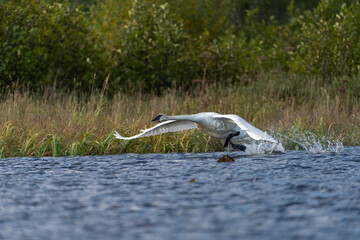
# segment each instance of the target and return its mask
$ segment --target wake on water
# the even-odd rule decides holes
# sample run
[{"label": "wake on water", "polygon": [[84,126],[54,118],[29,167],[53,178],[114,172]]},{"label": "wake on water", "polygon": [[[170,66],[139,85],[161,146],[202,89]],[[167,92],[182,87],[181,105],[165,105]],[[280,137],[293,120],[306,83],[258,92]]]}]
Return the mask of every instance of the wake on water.
[{"label": "wake on water", "polygon": [[242,144],[246,146],[245,154],[248,155],[264,154],[271,153],[285,153],[285,149],[282,144],[281,142],[277,143],[277,144],[262,141],[260,142],[255,142],[247,144],[247,143]]}]

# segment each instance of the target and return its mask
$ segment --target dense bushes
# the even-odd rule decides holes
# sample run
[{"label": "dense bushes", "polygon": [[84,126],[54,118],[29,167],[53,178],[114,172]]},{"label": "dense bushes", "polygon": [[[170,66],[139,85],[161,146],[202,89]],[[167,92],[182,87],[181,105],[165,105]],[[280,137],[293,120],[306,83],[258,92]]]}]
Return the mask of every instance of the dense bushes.
[{"label": "dense bushes", "polygon": [[[267,72],[279,71],[313,76],[324,83],[344,88],[349,88],[348,93],[354,94],[360,90],[356,80],[360,67],[360,4],[358,0],[351,1],[321,0],[313,10],[302,11],[315,1],[303,1],[308,4],[302,7],[296,1],[288,1],[286,12],[279,12],[270,7],[269,1],[243,1],[192,0],[181,2],[173,0],[108,0],[100,1],[85,13],[65,2],[61,4],[49,4],[44,0],[14,0],[0,6],[0,24],[0,84],[2,88],[17,83],[37,88],[55,84],[69,88],[80,86],[84,89],[101,86],[106,74],[111,73],[110,84],[112,92],[122,91],[127,92],[154,92],[158,94],[171,87],[181,88],[186,90],[212,83],[245,85],[252,81],[256,81],[258,75]],[[344,82],[331,80],[341,75]],[[277,9],[286,8],[284,4]]]},{"label": "dense bushes", "polygon": [[107,61],[103,56],[103,51],[100,46],[89,34],[87,19],[80,10],[71,8],[66,4],[47,4],[43,1],[34,0],[30,1],[19,0],[15,0],[1,6],[0,21],[0,43],[1,47],[0,52],[0,85],[2,88],[15,83],[28,86],[32,88],[36,88],[55,84],[61,87],[65,87],[72,88],[78,85],[85,89],[95,86],[101,86],[103,78],[96,79],[93,75],[96,73],[101,76]]},{"label": "dense bushes", "polygon": [[142,91],[146,92],[153,91],[159,94],[164,90],[172,86],[182,86],[182,80],[189,78],[188,74],[190,65],[187,53],[189,49],[189,38],[184,31],[182,23],[176,19],[170,12],[166,3],[162,5],[148,4],[143,1],[134,1],[134,4],[129,14],[129,20],[125,23],[118,40],[118,48],[115,53],[116,68],[113,73],[117,78],[114,85],[122,86],[123,90],[130,91]]},{"label": "dense bushes", "polygon": [[301,31],[299,35],[298,53],[292,64],[293,68],[298,72],[309,73],[322,76],[326,81],[329,77],[336,76],[358,74],[360,67],[360,5],[357,0],[352,4],[348,5],[342,1],[336,1],[322,0],[314,11],[305,13],[304,17],[299,18],[299,22],[301,26]]}]

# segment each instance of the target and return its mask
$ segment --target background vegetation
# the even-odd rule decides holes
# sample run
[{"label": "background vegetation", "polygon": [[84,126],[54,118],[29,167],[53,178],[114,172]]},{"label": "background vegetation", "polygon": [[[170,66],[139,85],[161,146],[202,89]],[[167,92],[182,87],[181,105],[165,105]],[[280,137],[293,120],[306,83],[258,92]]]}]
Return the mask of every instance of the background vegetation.
[{"label": "background vegetation", "polygon": [[[360,55],[359,50],[360,3],[356,0],[350,1],[325,0],[319,1],[279,1],[189,0],[183,1],[167,0],[136,0],[72,1],[14,0],[2,2],[0,10],[0,42],[1,46],[0,65],[0,87],[4,89],[16,86],[26,86],[36,91],[54,85],[67,89],[79,88],[83,91],[100,88],[106,76],[110,73],[110,95],[119,91],[128,92],[154,93],[158,95],[170,88],[182,89],[186,91],[198,85],[215,83],[245,85],[265,72],[274,71],[282,71],[291,74],[302,74],[316,76],[319,81],[344,87],[346,91],[359,92],[359,84],[349,81],[347,77],[358,75]],[[333,77],[345,76],[346,80],[334,82]]]},{"label": "background vegetation", "polygon": [[[331,89],[319,87],[316,79],[309,78],[300,85],[296,85],[299,79],[290,79],[286,74],[280,73],[264,74],[258,81],[262,83],[252,83],[241,88],[219,88],[215,86],[209,87],[204,95],[186,93],[173,90],[167,91],[160,96],[144,94],[127,95],[119,93],[109,100],[103,96],[104,91],[87,95],[80,95],[75,92],[67,92],[54,94],[54,89],[47,89],[41,97],[35,97],[29,92],[22,92],[16,91],[7,95],[0,105],[1,120],[0,129],[0,157],[25,156],[48,156],[133,153],[201,152],[210,151],[223,151],[223,141],[212,139],[197,130],[166,134],[129,141],[116,140],[113,136],[114,129],[124,136],[131,136],[139,133],[141,129],[151,127],[151,119],[159,113],[164,112],[172,114],[194,113],[204,111],[212,111],[224,113],[236,113],[260,128],[269,131],[274,137],[282,142],[286,149],[302,149],[279,133],[295,140],[304,135],[304,131],[308,131],[323,139],[322,144],[330,140],[336,140],[342,142],[346,145],[358,145],[360,140],[360,126],[359,103],[353,103],[349,96],[342,98],[338,96],[331,100]],[[290,95],[285,102],[284,97],[278,90],[279,83],[284,92],[291,92],[291,89],[299,88],[300,90]]]},{"label": "background vegetation", "polygon": [[[134,120],[141,116],[147,119],[160,112],[181,114],[202,111],[214,111],[238,114],[260,127],[273,129],[279,132],[288,131],[291,124],[303,129],[317,131],[321,134],[335,134],[348,144],[359,145],[360,51],[360,0],[336,0],[304,1],[276,0],[181,0],[78,0],[68,1],[24,0],[1,0],[0,5],[0,91],[2,95],[0,105],[0,123],[2,127],[0,145],[1,156],[35,155],[94,154],[125,152],[159,152],[158,144],[151,143],[160,139],[140,140],[139,144],[151,141],[138,149],[119,147],[118,143],[113,143],[112,131],[120,125],[135,128],[124,130],[124,134],[134,133],[148,123]],[[170,147],[165,151],[212,151],[217,147],[206,140],[209,145],[186,147]],[[185,142],[194,137],[204,137],[198,133],[189,135]],[[111,151],[96,150],[97,143]],[[183,106],[169,106],[167,101],[171,101]],[[57,151],[50,150],[57,146],[61,146]]]}]

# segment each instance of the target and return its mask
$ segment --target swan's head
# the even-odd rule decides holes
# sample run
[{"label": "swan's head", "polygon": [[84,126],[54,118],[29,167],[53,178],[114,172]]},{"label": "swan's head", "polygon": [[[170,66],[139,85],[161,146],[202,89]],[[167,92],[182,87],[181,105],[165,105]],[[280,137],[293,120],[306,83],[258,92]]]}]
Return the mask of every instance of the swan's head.
[{"label": "swan's head", "polygon": [[152,118],[152,122],[162,122],[168,120],[168,116],[165,114],[160,114],[157,116],[153,119]]}]

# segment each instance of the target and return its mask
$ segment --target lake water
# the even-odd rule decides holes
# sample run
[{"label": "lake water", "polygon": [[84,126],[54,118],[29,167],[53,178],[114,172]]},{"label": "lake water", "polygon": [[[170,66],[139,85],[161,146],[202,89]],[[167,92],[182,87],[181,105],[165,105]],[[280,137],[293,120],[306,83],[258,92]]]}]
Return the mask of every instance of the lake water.
[{"label": "lake water", "polygon": [[[148,239],[152,240],[163,239],[204,239],[208,240],[235,239],[360,239],[360,147],[345,147],[341,153],[310,154],[305,151],[289,151],[283,154],[245,155],[239,152],[194,154],[188,153],[166,154],[129,154],[113,156],[69,157],[51,158],[18,158],[0,159],[0,239]],[[218,158],[227,153],[237,161],[230,163],[217,163]]]}]

